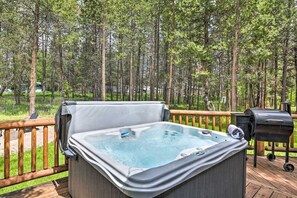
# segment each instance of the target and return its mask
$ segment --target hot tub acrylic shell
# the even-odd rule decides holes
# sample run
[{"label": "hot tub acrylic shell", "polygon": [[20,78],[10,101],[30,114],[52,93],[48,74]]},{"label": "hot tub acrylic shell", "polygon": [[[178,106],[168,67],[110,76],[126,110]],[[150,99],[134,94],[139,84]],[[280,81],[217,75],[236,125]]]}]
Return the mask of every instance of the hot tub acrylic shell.
[{"label": "hot tub acrylic shell", "polygon": [[[85,141],[87,136],[93,134],[107,133],[111,131],[120,130],[120,128],[81,133],[73,135],[69,140],[69,145],[78,155],[78,159],[72,158],[69,161],[69,191],[72,197],[172,197],[232,197],[236,198],[245,196],[246,161],[246,156],[245,149],[248,143],[244,140],[238,140],[228,137],[228,141],[224,141],[206,149],[204,155],[191,155],[158,167],[147,169],[126,166],[97,151],[92,145]],[[177,126],[193,130],[204,130],[196,128],[167,122],[159,122],[141,125],[129,126],[131,129],[135,128],[148,126],[156,124]],[[212,131],[211,137],[215,136],[221,138],[227,137],[227,134]]]}]

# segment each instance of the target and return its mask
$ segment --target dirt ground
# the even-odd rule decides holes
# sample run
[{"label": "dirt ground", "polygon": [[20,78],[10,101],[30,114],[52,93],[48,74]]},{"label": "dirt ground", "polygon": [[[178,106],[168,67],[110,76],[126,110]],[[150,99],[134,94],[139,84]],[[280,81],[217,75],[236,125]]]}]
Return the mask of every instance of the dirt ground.
[{"label": "dirt ground", "polygon": [[[12,129],[10,135],[10,152],[11,154],[19,152],[18,151],[18,132],[16,129]],[[31,132],[26,132],[24,135],[24,150],[30,150],[31,148]],[[36,133],[37,148],[38,147],[43,145],[43,128],[41,127],[39,127]],[[2,135],[0,138],[0,156],[3,156],[4,154],[4,131],[2,131]],[[54,128],[53,126],[48,128],[48,141],[51,142],[54,140]]]}]

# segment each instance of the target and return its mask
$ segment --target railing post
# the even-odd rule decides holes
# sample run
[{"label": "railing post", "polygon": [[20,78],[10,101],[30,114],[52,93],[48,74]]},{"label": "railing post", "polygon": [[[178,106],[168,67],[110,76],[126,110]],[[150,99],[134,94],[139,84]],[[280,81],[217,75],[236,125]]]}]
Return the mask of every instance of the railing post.
[{"label": "railing post", "polygon": [[54,165],[55,167],[59,166],[59,157],[58,142],[58,133],[55,129],[54,131]]},{"label": "railing post", "polygon": [[24,128],[20,128],[18,132],[18,175],[23,175],[23,167],[24,151]]},{"label": "railing post", "polygon": [[4,136],[4,178],[6,179],[10,177],[10,131],[9,129],[5,129]]},{"label": "railing post", "polygon": [[264,156],[264,152],[265,150],[264,146],[264,142],[262,141],[257,141],[257,155],[260,156]]},{"label": "railing post", "polygon": [[43,133],[43,169],[47,169],[48,167],[48,126],[44,126]]},{"label": "railing post", "polygon": [[36,170],[36,127],[34,127],[32,128],[31,137],[31,172],[35,172]]}]

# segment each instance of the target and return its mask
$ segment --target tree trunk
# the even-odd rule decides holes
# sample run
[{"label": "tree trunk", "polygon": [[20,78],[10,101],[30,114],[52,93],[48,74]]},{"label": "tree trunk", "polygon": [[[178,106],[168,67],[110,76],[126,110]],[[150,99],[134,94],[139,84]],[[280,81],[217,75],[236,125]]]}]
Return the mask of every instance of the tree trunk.
[{"label": "tree trunk", "polygon": [[143,88],[145,83],[144,82],[144,72],[145,58],[145,53],[143,53],[142,56],[142,64],[140,68],[141,75],[141,79],[140,82],[141,80],[140,87],[140,93],[139,100],[141,100],[142,102],[143,98]]},{"label": "tree trunk", "polygon": [[278,85],[277,87],[278,83],[278,51],[277,47],[275,47],[274,62],[274,109],[275,109],[279,108],[277,106],[277,91]]},{"label": "tree trunk", "polygon": [[[54,97],[55,87],[55,69],[56,59],[55,57],[52,65],[51,63],[51,75],[50,79],[51,85],[51,98],[50,103],[52,107],[54,105],[54,101],[55,95]],[[56,38],[52,39],[55,40],[55,39]]]},{"label": "tree trunk", "polygon": [[266,60],[263,62],[264,66],[264,75],[263,90],[263,95],[262,106],[264,110],[266,106],[265,102],[266,104],[266,100],[267,84],[267,62]]},{"label": "tree trunk", "polygon": [[165,41],[164,52],[165,52],[164,55],[164,66],[163,70],[164,76],[165,78],[163,82],[164,82],[163,85],[163,101],[168,101],[168,97],[167,93],[168,87],[168,83],[166,79],[167,79],[166,77],[169,72],[168,63],[168,41]]},{"label": "tree trunk", "polygon": [[134,74],[133,69],[133,52],[131,49],[130,56],[130,62],[129,77],[129,101],[133,101],[133,94],[134,90],[133,83],[133,72]]},{"label": "tree trunk", "polygon": [[[290,30],[289,25],[291,24],[287,24],[287,26],[285,29],[285,34],[283,50],[283,64],[282,81],[282,89],[281,98],[281,102],[285,102],[287,100],[286,96],[287,88],[287,74],[288,60],[289,46]],[[285,17],[289,20],[291,17],[291,9],[292,1],[290,0],[288,0],[288,6],[287,17]]]},{"label": "tree trunk", "polygon": [[136,66],[136,73],[135,77],[136,75],[135,86],[135,92],[134,99],[137,100],[141,100],[137,97],[139,93],[140,96],[140,90],[141,84],[140,86],[141,82],[140,83],[141,79],[141,68],[140,64],[141,60],[141,43],[139,40],[138,47],[137,63]]},{"label": "tree trunk", "polygon": [[263,69],[263,62],[259,61],[258,66],[258,88],[257,101],[257,105],[258,107],[263,109],[263,75],[262,77]]},{"label": "tree trunk", "polygon": [[32,39],[33,37],[32,50],[32,62],[31,66],[30,83],[30,91],[29,96],[30,100],[29,105],[29,115],[31,115],[35,112],[35,108],[36,90],[36,74],[37,56],[38,46],[38,42],[39,18],[39,0],[37,0],[35,4],[34,19],[34,25],[33,34]]},{"label": "tree trunk", "polygon": [[[169,64],[169,72],[168,89],[167,99],[168,98],[167,104],[169,107],[172,101],[173,101],[172,99],[173,97],[174,100],[174,95],[172,98],[172,94],[173,95],[172,87],[173,71],[173,56],[174,56],[173,52],[172,52],[175,46],[175,42],[174,40],[169,43],[168,44]],[[172,5],[170,6],[172,6],[171,10],[172,12],[172,16],[170,22],[170,26],[169,33],[174,32],[175,32],[176,22],[175,15],[175,11],[176,1],[174,0],[171,1]]]},{"label": "tree trunk", "polygon": [[[209,14],[210,16],[209,9],[209,4],[206,0],[204,3],[204,8],[203,23],[204,49],[205,50],[207,51],[209,48],[209,19],[210,21]],[[210,86],[209,78],[207,78],[205,79],[204,92],[204,109],[207,109],[207,104],[209,100],[209,95],[210,89],[209,84]],[[202,65],[204,70],[210,72],[209,61],[208,62],[207,58],[203,58],[202,61]]]},{"label": "tree trunk", "polygon": [[169,57],[169,77],[168,88],[167,99],[168,99],[166,103],[167,103],[168,106],[170,106],[171,102],[171,96],[172,92],[171,94],[172,86],[173,70],[173,56],[170,52]]},{"label": "tree trunk", "polygon": [[[160,19],[159,6],[158,4],[157,19],[156,17],[155,32],[155,55],[156,53],[155,61],[156,77],[156,98],[155,96],[157,102],[159,99],[159,61],[160,63],[159,59],[160,37]],[[159,5],[159,2],[158,3]]]},{"label": "tree trunk", "polygon": [[106,81],[105,79],[106,61],[105,57],[106,51],[105,52],[106,38],[106,18],[105,13],[103,13],[102,22],[102,50],[101,56],[102,54],[102,74],[101,81],[102,79],[101,90],[101,100],[104,101],[105,101],[106,97],[106,92],[105,85]]},{"label": "tree trunk", "polygon": [[[294,58],[295,72],[295,90],[296,88],[295,93],[297,93],[297,46],[295,47],[294,48]],[[297,107],[297,94],[295,94],[295,106]],[[297,113],[297,108],[296,110]]]},{"label": "tree trunk", "polygon": [[63,56],[62,39],[62,33],[60,27],[59,29],[59,35],[58,44],[59,60],[60,76],[60,89],[62,97],[62,99],[63,101],[65,97],[64,80],[64,71]]},{"label": "tree trunk", "polygon": [[149,74],[150,82],[150,99],[151,101],[154,100],[154,90],[155,92],[154,87],[155,89],[154,84],[155,84],[154,81],[155,81],[154,76],[154,63],[153,58],[154,57],[150,56],[150,68],[149,72],[150,76]]},{"label": "tree trunk", "polygon": [[93,67],[93,86],[93,98],[94,100],[98,100],[99,98],[99,86],[100,82],[99,77],[99,42],[98,36],[99,32],[97,23],[96,21],[94,25],[93,23],[94,33],[94,45],[92,49],[93,54],[94,58]]},{"label": "tree trunk", "polygon": [[[45,34],[43,34],[42,39],[43,37],[42,47],[43,51],[42,68],[42,88],[43,96],[43,100],[45,100],[46,84],[46,74],[47,58],[48,36]],[[47,31],[46,32],[47,34]]]},{"label": "tree trunk", "polygon": [[[124,86],[125,88],[124,81],[124,73],[123,62],[123,58],[121,55],[120,62],[120,86],[121,96],[121,100],[124,101],[124,88],[125,90]],[[122,46],[123,44],[123,35],[120,35],[120,50],[119,48],[120,54],[123,52]]]},{"label": "tree trunk", "polygon": [[119,89],[120,91],[119,86],[119,80],[120,68],[120,64],[121,60],[118,60],[120,61],[116,61],[118,62],[117,65],[116,81],[116,101],[120,100],[119,99]]},{"label": "tree trunk", "polygon": [[112,42],[111,44],[112,38],[112,34],[110,31],[109,44],[109,79],[110,93],[111,101],[113,101],[113,85],[112,70]]},{"label": "tree trunk", "polygon": [[7,86],[3,85],[0,90],[0,97],[3,96],[4,90],[5,92],[6,87]]},{"label": "tree trunk", "polygon": [[240,29],[240,0],[234,0],[236,1],[235,10],[235,15],[236,13],[235,20],[235,29],[234,34],[233,53],[233,62],[231,72],[231,111],[237,111],[237,78],[238,60],[238,36]]}]

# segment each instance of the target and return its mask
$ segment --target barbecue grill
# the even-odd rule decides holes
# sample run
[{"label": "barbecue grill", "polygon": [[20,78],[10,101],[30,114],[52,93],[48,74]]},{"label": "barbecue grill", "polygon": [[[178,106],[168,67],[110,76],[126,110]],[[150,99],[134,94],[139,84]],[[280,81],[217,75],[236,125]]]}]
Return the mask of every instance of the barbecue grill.
[{"label": "barbecue grill", "polygon": [[274,142],[281,142],[286,143],[286,152],[285,163],[283,166],[284,170],[288,172],[292,172],[294,170],[294,166],[289,163],[289,140],[294,128],[293,124],[293,120],[291,116],[290,105],[289,103],[283,103],[284,107],[284,110],[258,109],[248,109],[242,114],[233,114],[232,122],[242,129],[245,133],[245,139],[249,141],[251,137],[254,138],[254,167],[256,167],[257,159],[257,141],[272,141],[272,153],[266,154],[269,161],[275,160],[274,149]]}]

